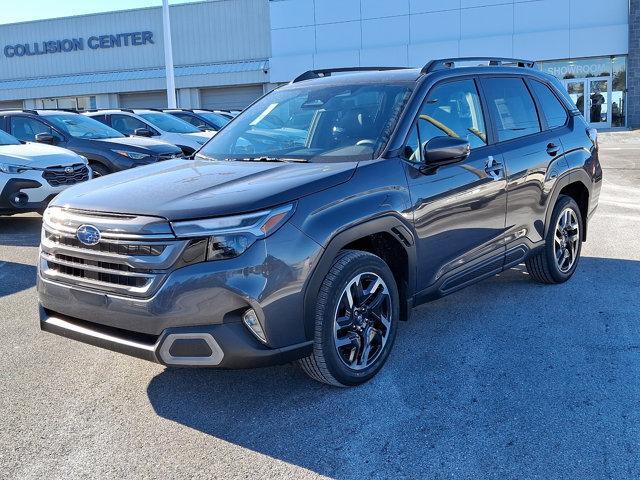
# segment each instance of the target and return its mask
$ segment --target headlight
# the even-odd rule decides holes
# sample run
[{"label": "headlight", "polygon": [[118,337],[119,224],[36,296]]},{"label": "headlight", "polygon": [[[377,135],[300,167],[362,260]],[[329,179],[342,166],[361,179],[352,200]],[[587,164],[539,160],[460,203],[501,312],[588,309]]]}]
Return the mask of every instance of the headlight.
[{"label": "headlight", "polygon": [[149,154],[137,152],[122,150],[111,150],[114,152],[125,157],[135,160],[140,160],[146,158],[150,156]]},{"label": "headlight", "polygon": [[21,173],[28,170],[32,169],[24,166],[15,165],[0,163],[0,172],[7,174],[16,174]]},{"label": "headlight", "polygon": [[239,256],[251,246],[256,240],[268,236],[282,226],[294,211],[294,205],[290,204],[265,211],[248,214],[199,220],[194,220],[175,222],[172,225],[177,236],[181,238],[208,238],[206,259],[210,261],[233,258]]}]

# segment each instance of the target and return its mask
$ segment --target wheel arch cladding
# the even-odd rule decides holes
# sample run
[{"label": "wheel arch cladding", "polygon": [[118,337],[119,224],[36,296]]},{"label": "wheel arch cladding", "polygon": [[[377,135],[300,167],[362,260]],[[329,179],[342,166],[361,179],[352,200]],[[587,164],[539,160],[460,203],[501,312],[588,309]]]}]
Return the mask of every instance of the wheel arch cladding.
[{"label": "wheel arch cladding", "polygon": [[565,186],[560,190],[559,195],[565,195],[571,197],[578,204],[582,218],[583,227],[582,240],[586,242],[587,234],[587,223],[589,200],[589,191],[582,181],[575,181]]},{"label": "wheel arch cladding", "polygon": [[401,220],[394,216],[385,216],[351,227],[335,235],[328,243],[323,254],[310,277],[305,289],[304,304],[304,312],[305,332],[308,338],[313,338],[314,326],[312,313],[315,309],[316,297],[323,280],[340,251],[345,249],[365,251],[378,256],[385,261],[393,273],[401,299],[401,319],[406,320],[409,316],[415,289],[415,277],[416,257],[414,236]]}]

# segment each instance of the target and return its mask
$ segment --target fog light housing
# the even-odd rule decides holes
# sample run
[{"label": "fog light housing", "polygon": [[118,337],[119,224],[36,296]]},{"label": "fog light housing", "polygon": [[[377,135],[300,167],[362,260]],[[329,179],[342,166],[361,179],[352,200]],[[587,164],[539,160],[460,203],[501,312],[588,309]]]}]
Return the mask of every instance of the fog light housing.
[{"label": "fog light housing", "polygon": [[265,344],[267,343],[265,334],[260,323],[257,315],[254,309],[248,309],[243,315],[242,320],[245,325],[254,335],[258,340]]},{"label": "fog light housing", "polygon": [[16,192],[12,197],[11,202],[16,206],[23,206],[27,204],[28,202],[28,196],[26,193],[22,192]]}]

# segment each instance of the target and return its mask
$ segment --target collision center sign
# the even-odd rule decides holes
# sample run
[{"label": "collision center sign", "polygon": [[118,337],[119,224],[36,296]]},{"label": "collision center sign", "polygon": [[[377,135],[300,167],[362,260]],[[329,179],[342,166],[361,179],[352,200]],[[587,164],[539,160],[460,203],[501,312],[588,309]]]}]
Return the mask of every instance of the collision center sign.
[{"label": "collision center sign", "polygon": [[148,44],[154,44],[153,33],[149,31],[140,31],[142,32],[123,33],[91,36],[87,38],[86,43],[83,37],[27,43],[21,43],[10,45],[5,45],[3,50],[5,57],[9,58],[18,57],[70,52],[82,50],[85,50],[85,46],[92,50],[134,46],[140,46]]}]

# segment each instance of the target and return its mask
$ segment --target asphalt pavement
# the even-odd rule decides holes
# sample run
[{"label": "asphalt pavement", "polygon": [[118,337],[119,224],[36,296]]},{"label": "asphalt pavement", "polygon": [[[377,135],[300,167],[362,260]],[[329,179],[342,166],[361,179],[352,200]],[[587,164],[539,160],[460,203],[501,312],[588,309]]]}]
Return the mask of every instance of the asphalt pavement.
[{"label": "asphalt pavement", "polygon": [[415,310],[412,320],[400,326],[396,344],[386,366],[375,379],[360,388],[340,389],[317,384],[292,366],[243,371],[170,369],[41,332],[38,327],[35,277],[41,217],[34,215],[0,218],[0,479],[62,478],[218,478],[222,479],[289,478],[552,479],[640,479],[640,133],[603,134],[601,155],[605,178],[599,209],[592,223],[577,272],[572,280],[560,286],[542,286],[531,282],[522,266]]}]

